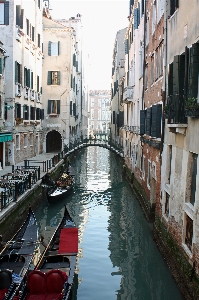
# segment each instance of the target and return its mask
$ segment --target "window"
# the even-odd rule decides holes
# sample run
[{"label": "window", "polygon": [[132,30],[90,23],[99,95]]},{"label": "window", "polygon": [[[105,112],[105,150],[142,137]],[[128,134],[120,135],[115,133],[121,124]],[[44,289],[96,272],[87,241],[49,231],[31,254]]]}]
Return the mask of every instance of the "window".
[{"label": "window", "polygon": [[60,71],[48,71],[48,75],[47,84],[50,85],[60,85]]},{"label": "window", "polygon": [[30,133],[30,146],[33,146],[33,133]]},{"label": "window", "polygon": [[23,119],[25,120],[29,120],[29,106],[28,105],[24,105],[23,108]]},{"label": "window", "polygon": [[23,19],[24,11],[25,10],[21,9],[21,5],[16,5],[16,25],[20,26],[21,29],[23,29]]},{"label": "window", "polygon": [[40,49],[41,45],[41,37],[39,33],[38,36],[38,45],[37,45]]},{"label": "window", "polygon": [[34,39],[35,29],[32,25],[32,34],[31,38],[34,43]]},{"label": "window", "polygon": [[156,7],[156,2],[154,2],[153,7],[152,23],[152,34],[154,34],[155,29],[157,20]]},{"label": "window", "polygon": [[151,181],[151,161],[148,161],[148,170],[147,183],[147,184],[150,189]]},{"label": "window", "polygon": [[26,34],[29,35],[30,26],[29,21],[30,20],[26,19]]},{"label": "window", "polygon": [[101,99],[98,99],[98,107],[101,107]]},{"label": "window", "polygon": [[30,84],[31,72],[29,68],[28,70],[25,66],[24,68],[24,85],[25,87],[29,87],[30,89]]},{"label": "window", "polygon": [[185,243],[191,252],[192,249],[192,245],[193,233],[193,221],[188,215],[184,215],[186,216],[186,230],[185,239]]},{"label": "window", "polygon": [[24,147],[27,147],[28,145],[28,139],[27,134],[24,134]]},{"label": "window", "polygon": [[40,92],[40,88],[39,84],[40,80],[39,81],[39,76],[37,74],[37,92],[39,93]]},{"label": "window", "polygon": [[48,100],[48,112],[46,113],[51,114],[60,114],[60,100]]},{"label": "window", "polygon": [[18,134],[16,134],[16,149],[19,150],[20,148],[20,135]]},{"label": "window", "polygon": [[58,56],[60,53],[60,44],[59,40],[58,42],[53,42],[49,41],[48,44],[48,55],[51,56]]},{"label": "window", "polygon": [[17,103],[15,103],[15,118],[21,118],[21,104]]},{"label": "window", "polygon": [[40,108],[36,108],[36,120],[40,120]]},{"label": "window", "polygon": [[179,6],[179,0],[170,0],[170,15],[173,15],[175,11],[176,11]]},{"label": "window", "polygon": [[35,120],[35,107],[30,106],[30,120]]},{"label": "window", "polygon": [[94,98],[91,98],[91,107],[94,107]]},{"label": "window", "polygon": [[167,218],[169,215],[169,201],[170,195],[169,194],[165,192],[166,196],[165,203],[165,211],[164,212]]},{"label": "window", "polygon": [[9,1],[4,1],[6,2],[1,2],[0,5],[0,25],[9,25]]},{"label": "window", "polygon": [[173,146],[169,145],[168,150],[168,183],[170,183],[171,175],[171,170],[172,156],[172,147]]},{"label": "window", "polygon": [[190,202],[193,206],[195,202],[196,185],[197,169],[197,164],[198,154],[193,153],[192,155],[192,159],[190,171],[192,173],[190,175],[191,179],[191,183],[190,198]]},{"label": "window", "polygon": [[15,62],[15,83],[22,83],[22,65],[16,61]]},{"label": "window", "polygon": [[145,76],[144,81],[145,90],[148,89],[148,63],[145,67],[145,75],[144,78]]},{"label": "window", "polygon": [[154,60],[155,62],[154,57],[154,53],[151,58],[151,86],[154,82]]}]

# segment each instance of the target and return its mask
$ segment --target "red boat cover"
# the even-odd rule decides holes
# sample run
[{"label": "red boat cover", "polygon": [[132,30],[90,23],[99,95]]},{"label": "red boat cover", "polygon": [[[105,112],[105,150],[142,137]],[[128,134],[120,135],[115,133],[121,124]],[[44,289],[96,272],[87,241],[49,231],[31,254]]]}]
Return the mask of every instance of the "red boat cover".
[{"label": "red boat cover", "polygon": [[64,228],[61,230],[59,247],[58,253],[60,254],[67,253],[77,253],[78,251],[78,228]]}]

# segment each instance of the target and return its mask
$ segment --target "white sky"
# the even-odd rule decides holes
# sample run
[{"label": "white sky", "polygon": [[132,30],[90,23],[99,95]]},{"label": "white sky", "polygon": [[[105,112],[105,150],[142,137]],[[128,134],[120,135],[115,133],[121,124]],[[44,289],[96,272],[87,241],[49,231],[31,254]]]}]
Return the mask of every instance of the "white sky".
[{"label": "white sky", "polygon": [[129,4],[129,0],[94,0],[90,1],[80,0],[50,0],[51,14],[54,19],[68,19],[71,17],[75,17],[79,12],[82,16],[82,22],[84,30],[85,39],[88,47],[88,51],[90,59],[89,78],[89,89],[111,89],[112,58],[113,48],[117,31],[122,29],[128,26]]}]

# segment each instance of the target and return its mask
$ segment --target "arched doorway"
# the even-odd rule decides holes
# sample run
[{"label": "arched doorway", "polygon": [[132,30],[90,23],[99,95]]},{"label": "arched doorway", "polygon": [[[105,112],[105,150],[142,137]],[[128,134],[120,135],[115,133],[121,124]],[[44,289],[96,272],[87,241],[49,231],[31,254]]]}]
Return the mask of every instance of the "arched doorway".
[{"label": "arched doorway", "polygon": [[62,149],[62,140],[61,135],[58,131],[54,130],[53,130],[49,132],[48,133],[46,137],[46,153],[53,152],[60,152]]}]

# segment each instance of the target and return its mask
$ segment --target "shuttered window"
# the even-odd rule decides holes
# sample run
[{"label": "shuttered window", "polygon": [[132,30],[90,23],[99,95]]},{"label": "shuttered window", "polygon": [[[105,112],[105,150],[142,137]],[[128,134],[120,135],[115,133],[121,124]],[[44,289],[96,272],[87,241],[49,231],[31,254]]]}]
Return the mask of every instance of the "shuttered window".
[{"label": "shuttered window", "polygon": [[22,65],[16,61],[15,62],[15,83],[22,83]]},{"label": "shuttered window", "polygon": [[60,85],[60,71],[48,71],[47,84],[50,85]]},{"label": "shuttered window", "polygon": [[39,76],[37,74],[37,92],[39,93],[40,90],[39,85]]},{"label": "shuttered window", "polygon": [[197,166],[198,154],[193,153],[192,155],[191,170],[191,185],[190,202],[193,206],[195,202],[196,185],[197,171]]},{"label": "shuttered window", "polygon": [[76,116],[76,103],[73,103],[73,116]]},{"label": "shuttered window", "polygon": [[31,85],[30,88],[33,89],[33,72],[31,71],[30,75],[31,79],[30,83],[31,81]]},{"label": "shuttered window", "polygon": [[40,116],[41,120],[44,120],[44,109],[41,109],[40,112]]},{"label": "shuttered window", "polygon": [[47,113],[50,114],[60,114],[60,100],[48,100],[48,109]]},{"label": "shuttered window", "polygon": [[70,115],[72,115],[72,101],[70,101]]},{"label": "shuttered window", "polygon": [[118,118],[119,116],[118,120],[119,118],[118,123],[118,127],[120,128],[124,126],[124,112],[123,111],[119,111],[119,115]]},{"label": "shuttered window", "polygon": [[4,57],[0,58],[0,74],[3,74],[4,70],[4,58],[2,58]]},{"label": "shuttered window", "polygon": [[35,120],[35,107],[30,106],[30,120]]},{"label": "shuttered window", "polygon": [[41,112],[40,108],[36,108],[36,120],[40,120],[40,110]]},{"label": "shuttered window", "polygon": [[160,104],[156,104],[158,105],[153,105],[152,108],[151,113],[152,111],[151,126],[151,136],[153,137],[160,138],[161,136],[161,128],[162,112],[162,105]]},{"label": "shuttered window", "polygon": [[137,7],[135,10],[134,8],[134,29],[138,29],[139,21],[139,11]]},{"label": "shuttered window", "polygon": [[29,106],[28,105],[24,105],[23,108],[23,119],[25,120],[29,120]]},{"label": "shuttered window", "polygon": [[145,133],[145,115],[146,111],[145,110],[141,110],[140,113],[140,135],[144,135]]},{"label": "shuttered window", "polygon": [[113,117],[112,124],[115,124],[115,111],[113,111]]},{"label": "shuttered window", "polygon": [[21,25],[21,5],[16,5],[16,25],[19,26]]},{"label": "shuttered window", "polygon": [[146,134],[150,136],[151,134],[151,114],[152,108],[151,107],[147,109],[146,112]]},{"label": "shuttered window", "polygon": [[129,52],[129,48],[128,39],[126,39],[125,42],[125,54],[128,54]]},{"label": "shuttered window", "polygon": [[189,62],[189,96],[191,97],[198,97],[198,86],[199,68],[199,45],[198,43],[194,43],[190,49]]},{"label": "shuttered window", "polygon": [[21,104],[17,103],[15,103],[15,118],[21,118]]}]

